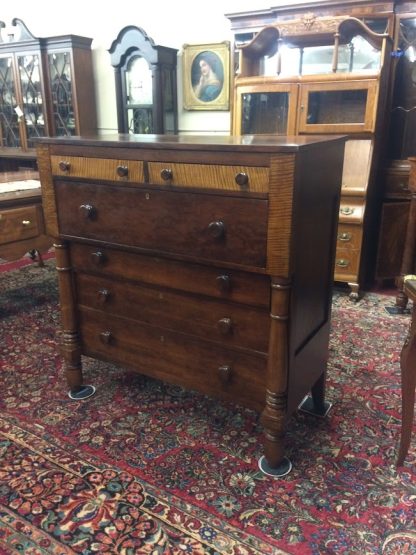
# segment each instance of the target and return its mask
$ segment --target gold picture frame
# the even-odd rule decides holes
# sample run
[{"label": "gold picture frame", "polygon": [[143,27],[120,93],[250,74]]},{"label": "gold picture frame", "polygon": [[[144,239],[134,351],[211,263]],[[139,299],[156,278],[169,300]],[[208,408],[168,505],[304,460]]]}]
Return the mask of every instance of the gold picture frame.
[{"label": "gold picture frame", "polygon": [[225,41],[220,43],[206,44],[184,45],[182,54],[183,62],[183,102],[185,110],[230,110],[230,41]]}]

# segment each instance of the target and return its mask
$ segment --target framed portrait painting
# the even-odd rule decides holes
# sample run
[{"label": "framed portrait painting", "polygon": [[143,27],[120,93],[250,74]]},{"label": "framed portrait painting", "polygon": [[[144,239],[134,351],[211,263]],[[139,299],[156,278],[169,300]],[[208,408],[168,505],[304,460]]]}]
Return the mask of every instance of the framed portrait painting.
[{"label": "framed portrait painting", "polygon": [[230,42],[226,41],[221,43],[192,45],[184,44],[183,49],[183,87],[184,109],[189,110],[229,110],[230,102]]}]

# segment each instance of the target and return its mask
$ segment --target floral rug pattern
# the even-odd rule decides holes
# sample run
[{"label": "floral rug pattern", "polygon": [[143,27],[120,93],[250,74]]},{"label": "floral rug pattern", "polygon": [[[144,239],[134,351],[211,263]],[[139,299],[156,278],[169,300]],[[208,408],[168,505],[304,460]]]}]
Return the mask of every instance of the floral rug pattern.
[{"label": "floral rug pattern", "polygon": [[84,379],[97,387],[96,395],[85,401],[73,401],[68,398],[57,341],[59,321],[54,261],[49,259],[43,269],[33,264],[0,275],[0,554],[181,554],[291,555],[358,554],[408,555],[416,553],[416,457],[414,441],[403,469],[394,468],[400,430],[400,350],[410,321],[409,315],[388,315],[383,308],[394,303],[393,297],[369,294],[354,305],[343,292],[334,294],[327,397],[334,405],[326,420],[298,413],[292,417],[287,434],[287,452],[295,467],[287,477],[276,481],[261,474],[256,463],[262,452],[261,430],[257,413],[91,359],[84,358]]}]

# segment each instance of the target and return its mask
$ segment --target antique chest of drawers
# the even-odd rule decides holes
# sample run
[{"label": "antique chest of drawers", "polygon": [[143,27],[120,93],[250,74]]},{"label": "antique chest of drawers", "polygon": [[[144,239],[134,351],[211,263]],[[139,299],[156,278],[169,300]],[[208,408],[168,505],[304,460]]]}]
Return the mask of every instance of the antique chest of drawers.
[{"label": "antique chest of drawers", "polygon": [[83,390],[81,354],[116,363],[142,373],[259,410],[263,426],[265,455],[259,464],[264,472],[278,476],[287,473],[292,465],[284,455],[284,432],[287,418],[311,390],[309,409],[319,414],[325,411],[324,390],[328,345],[331,299],[344,143],[344,138],[126,136],[122,135],[91,138],[40,139],[37,150],[47,231],[55,240],[62,324],[62,348],[69,387],[74,397]]}]

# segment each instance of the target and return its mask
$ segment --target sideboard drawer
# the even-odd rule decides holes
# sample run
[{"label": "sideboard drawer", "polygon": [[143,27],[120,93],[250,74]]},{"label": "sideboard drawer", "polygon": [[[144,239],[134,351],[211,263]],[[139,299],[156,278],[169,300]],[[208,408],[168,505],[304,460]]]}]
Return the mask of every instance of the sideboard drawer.
[{"label": "sideboard drawer", "polygon": [[4,244],[31,238],[35,237],[40,234],[42,225],[41,222],[42,215],[40,206],[29,206],[20,208],[4,210],[0,211],[0,244]]},{"label": "sideboard drawer", "polygon": [[164,185],[170,185],[186,187],[197,187],[205,189],[219,189],[236,191],[267,192],[269,185],[269,169],[265,167],[232,166],[220,165],[213,165],[193,164],[162,162],[149,162],[149,180],[151,184]]},{"label": "sideboard drawer", "polygon": [[263,352],[267,352],[270,323],[269,311],[214,299],[177,292],[170,289],[152,287],[135,283],[120,281],[104,277],[80,273],[76,273],[77,296],[78,304],[100,310],[110,315],[121,315],[150,325],[159,326],[163,323],[163,327],[226,345]]},{"label": "sideboard drawer", "polygon": [[130,320],[114,316],[109,319],[107,314],[96,310],[82,308],[79,312],[81,339],[84,353],[128,366],[134,366],[140,354],[140,369],[142,373],[181,384],[208,394],[216,394],[223,398],[232,400],[237,398],[248,407],[256,408],[264,406],[264,397],[266,370],[266,356],[255,356],[249,353],[215,346],[211,343],[197,340],[185,335],[161,328],[134,323]]},{"label": "sideboard drawer", "polygon": [[337,232],[337,249],[347,249],[352,250],[359,249],[361,248],[363,229],[362,231],[362,226],[358,225],[339,224]]},{"label": "sideboard drawer", "polygon": [[63,156],[51,155],[52,174],[56,176],[91,178],[99,180],[107,180],[127,182],[137,182],[142,183],[144,180],[143,161],[98,158],[71,156]]},{"label": "sideboard drawer", "polygon": [[125,279],[186,292],[208,296],[265,308],[269,309],[270,301],[270,278],[266,275],[244,272],[231,269],[199,264],[187,264],[167,258],[154,257],[133,253],[124,252],[116,249],[98,247],[86,244],[78,244],[74,242],[70,246],[71,264],[77,272],[83,271],[113,278],[121,277]]},{"label": "sideboard drawer", "polygon": [[228,262],[264,268],[266,261],[268,204],[266,200],[170,191],[151,191],[147,189],[117,186],[71,183],[59,181],[55,185],[60,233],[63,237],[78,237],[144,249],[150,251],[164,252],[213,261]]},{"label": "sideboard drawer", "polygon": [[359,267],[359,262],[360,250],[337,249],[336,253],[335,268],[335,279],[341,281],[340,276],[356,275],[358,271]]}]

